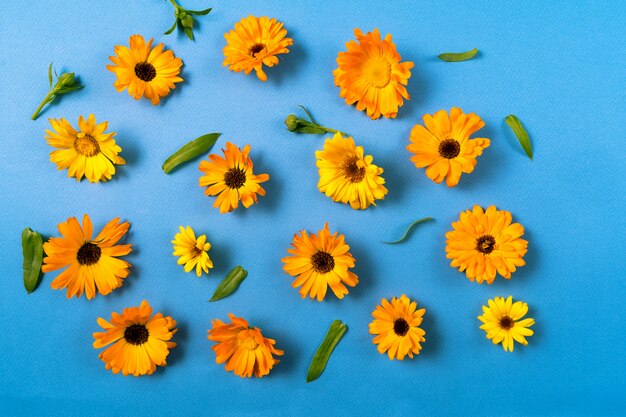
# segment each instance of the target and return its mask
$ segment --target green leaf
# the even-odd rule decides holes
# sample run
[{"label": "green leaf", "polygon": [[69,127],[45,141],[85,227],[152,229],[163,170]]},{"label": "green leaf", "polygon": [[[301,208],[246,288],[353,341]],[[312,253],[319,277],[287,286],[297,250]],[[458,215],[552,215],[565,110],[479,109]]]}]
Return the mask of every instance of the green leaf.
[{"label": "green leaf", "polygon": [[308,117],[312,124],[317,124],[314,120],[312,116],[308,110],[302,105],[297,105],[302,108]]},{"label": "green leaf", "polygon": [[27,227],[23,230],[22,235],[23,265],[23,274],[24,286],[29,294],[35,290],[40,280],[43,254],[43,244],[41,235]]},{"label": "green leaf", "polygon": [[167,35],[172,33],[176,28],[178,23],[178,19],[176,18],[173,25],[172,26],[169,30],[164,33],[164,35]]},{"label": "green leaf", "polygon": [[473,58],[478,52],[478,48],[473,49],[465,52],[455,53],[443,53],[437,56],[440,60],[448,62],[456,62],[465,61]]},{"label": "green leaf", "polygon": [[167,174],[179,165],[195,158],[200,155],[208,152],[212,147],[220,136],[222,133],[211,133],[202,136],[186,144],[165,161],[162,167],[163,171]]},{"label": "green leaf", "polygon": [[190,40],[194,40],[193,31],[190,27],[185,26],[183,26],[183,30]]},{"label": "green leaf", "polygon": [[402,237],[398,240],[390,242],[385,242],[383,243],[392,244],[397,244],[403,242],[408,236],[412,229],[420,223],[428,221],[433,220],[433,218],[428,217],[416,220],[410,224]]},{"label": "green leaf", "polygon": [[198,11],[190,10],[185,10],[188,14],[197,15],[207,15],[210,11],[211,13],[212,8],[208,8],[208,9]]},{"label": "green leaf", "polygon": [[518,140],[528,157],[532,160],[533,156],[532,146],[528,134],[524,128],[520,120],[514,115],[510,113],[505,119],[505,121],[510,128],[512,129]]},{"label": "green leaf", "polygon": [[316,351],[309,367],[306,382],[311,382],[317,379],[322,374],[326,367],[328,361],[334,349],[343,336],[347,329],[347,326],[339,320],[335,320],[330,326],[325,338]]},{"label": "green leaf", "polygon": [[52,75],[53,63],[51,63],[48,70],[48,77],[49,85],[50,89],[52,87],[53,77]]},{"label": "green leaf", "polygon": [[212,297],[209,301],[212,302],[219,300],[226,297],[232,293],[237,290],[240,285],[247,276],[248,272],[240,266],[237,266],[231,270],[218,286],[214,293]]}]

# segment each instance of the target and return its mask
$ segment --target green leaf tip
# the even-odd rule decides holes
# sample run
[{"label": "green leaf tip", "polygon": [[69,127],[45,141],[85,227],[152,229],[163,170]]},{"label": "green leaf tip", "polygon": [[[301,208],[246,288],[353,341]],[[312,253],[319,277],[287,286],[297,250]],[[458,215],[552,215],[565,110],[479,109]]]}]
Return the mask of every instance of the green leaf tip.
[{"label": "green leaf tip", "polygon": [[449,52],[438,55],[439,59],[446,62],[459,62],[469,60],[476,56],[479,51],[477,47],[473,49],[468,51],[456,53]]},{"label": "green leaf tip", "polygon": [[41,271],[43,255],[43,243],[41,235],[27,227],[22,232],[23,269],[23,279],[25,288],[30,295],[38,286],[41,276]]},{"label": "green leaf tip", "polygon": [[413,228],[417,226],[419,224],[428,221],[434,220],[434,219],[430,217],[426,217],[426,218],[419,219],[414,221],[409,225],[404,234],[399,240],[389,242],[385,242],[383,243],[390,244],[397,244],[402,242],[406,240]]},{"label": "green leaf tip", "polygon": [[221,133],[210,133],[199,137],[189,142],[182,147],[168,158],[164,163],[162,167],[165,174],[169,173],[177,167],[201,155],[206,153],[210,150],[221,135]]},{"label": "green leaf tip", "polygon": [[347,330],[347,326],[339,320],[334,320],[331,324],[327,333],[323,341],[316,351],[309,367],[309,368],[306,380],[307,383],[311,382],[319,378],[324,371],[331,354]]},{"label": "green leaf tip", "polygon": [[212,302],[217,301],[228,296],[238,289],[241,284],[245,279],[249,273],[241,266],[237,266],[231,270],[218,286],[213,295],[209,301]]},{"label": "green leaf tip", "polygon": [[515,115],[511,114],[505,118],[506,124],[510,127],[516,136],[520,144],[528,157],[533,161],[533,152],[532,147],[529,136],[527,132],[523,126],[520,120]]}]

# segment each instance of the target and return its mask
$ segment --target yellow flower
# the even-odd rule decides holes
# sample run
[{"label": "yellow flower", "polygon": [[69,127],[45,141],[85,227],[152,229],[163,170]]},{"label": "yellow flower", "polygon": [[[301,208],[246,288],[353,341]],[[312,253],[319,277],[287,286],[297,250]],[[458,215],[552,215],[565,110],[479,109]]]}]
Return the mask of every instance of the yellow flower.
[{"label": "yellow flower", "polygon": [[232,372],[241,377],[262,377],[268,374],[273,367],[280,361],[272,355],[282,356],[284,352],[274,347],[275,340],[263,337],[260,329],[256,327],[251,328],[246,320],[229,314],[231,323],[227,324],[218,319],[212,321],[212,328],[208,332],[208,340],[219,342],[211,348],[216,352],[216,362],[220,364],[226,362],[225,369]]},{"label": "yellow flower", "polygon": [[516,267],[526,265],[523,257],[526,253],[528,242],[520,237],[525,233],[522,225],[518,223],[512,223],[512,216],[510,212],[497,210],[495,206],[488,207],[486,211],[476,205],[472,209],[461,213],[459,221],[452,223],[453,230],[446,233],[447,243],[446,250],[447,258],[452,259],[451,266],[465,272],[470,281],[476,280],[479,284],[485,281],[490,285],[496,277],[496,272],[507,279],[511,279],[511,273],[516,271]]},{"label": "yellow flower", "polygon": [[337,59],[338,68],[333,71],[336,86],[340,87],[340,96],[344,98],[348,106],[355,103],[358,111],[366,110],[368,116],[372,119],[376,119],[382,116],[388,118],[395,118],[399,109],[403,104],[403,98],[408,100],[410,97],[405,87],[411,75],[410,69],[414,66],[413,62],[400,62],[401,58],[389,33],[382,41],[378,28],[364,35],[357,27],[354,31],[357,41],[352,40],[346,43],[348,51],[339,53]]},{"label": "yellow flower", "polygon": [[84,291],[87,298],[91,299],[95,297],[97,291],[102,295],[106,295],[122,285],[123,281],[128,275],[131,264],[118,258],[131,252],[131,244],[115,245],[125,235],[131,225],[127,222],[119,224],[119,218],[112,219],[96,237],[92,240],[93,226],[89,217],[86,213],[83,218],[82,229],[76,217],[71,217],[65,222],[59,224],[58,229],[63,237],[57,238],[51,237],[43,246],[46,256],[43,261],[42,271],[45,273],[68,267],[51,282],[52,289],[67,289],[67,298],[80,297]]},{"label": "yellow flower", "polygon": [[486,332],[486,337],[491,340],[495,345],[501,343],[505,351],[514,351],[514,340],[524,345],[528,344],[525,336],[531,336],[535,333],[529,327],[535,324],[534,319],[530,318],[522,319],[528,312],[528,304],[520,301],[513,303],[510,295],[506,300],[502,297],[498,297],[488,300],[488,306],[482,306],[483,315],[477,317],[484,324],[479,327]]},{"label": "yellow flower", "polygon": [[92,333],[94,338],[93,348],[98,349],[113,344],[100,353],[99,357],[105,364],[105,368],[117,374],[121,371],[125,376],[130,374],[135,376],[152,374],[156,370],[156,366],[166,366],[166,360],[170,349],[175,347],[176,343],[170,341],[178,329],[175,329],[176,323],[171,317],[158,313],[152,316],[152,308],[145,299],[139,307],[125,308],[121,314],[113,312],[110,322],[102,318],[98,318],[97,322],[105,331]]},{"label": "yellow flower", "polygon": [[441,183],[445,177],[448,187],[453,187],[457,185],[462,173],[472,173],[477,162],[476,158],[482,154],[483,150],[490,146],[490,140],[486,138],[479,138],[469,139],[470,136],[484,126],[482,119],[474,113],[464,114],[460,108],[454,107],[450,110],[450,117],[445,110],[440,110],[433,115],[427,114],[423,116],[424,126],[417,124],[412,129],[410,137],[411,142],[406,148],[415,155],[410,158],[417,168],[427,167],[426,176],[437,183]]},{"label": "yellow flower", "polygon": [[171,50],[165,51],[163,42],[152,48],[153,38],[146,44],[145,40],[141,35],[135,34],[130,37],[130,47],[115,45],[115,56],[108,57],[116,65],[107,65],[107,69],[115,73],[117,77],[114,85],[118,92],[128,89],[128,94],[137,100],[144,96],[152,101],[153,106],[159,104],[161,98],[167,96],[171,89],[175,89],[175,84],[184,80],[178,76],[183,62],[174,56]]},{"label": "yellow flower", "polygon": [[209,161],[201,161],[199,169],[206,174],[199,178],[199,186],[206,187],[205,194],[211,196],[218,196],[212,206],[219,207],[221,213],[227,213],[237,208],[239,200],[247,208],[258,202],[257,195],[265,196],[265,191],[259,184],[269,180],[269,174],[254,175],[252,161],[249,157],[250,145],[246,145],[242,150],[228,141],[223,151],[224,157],[214,154],[208,155]]},{"label": "yellow flower", "polygon": [[384,169],[373,164],[373,159],[371,155],[364,156],[364,150],[362,146],[356,146],[352,137],[342,137],[340,133],[336,133],[332,139],[326,139],[323,150],[316,152],[317,164],[320,178],[318,184],[318,189],[336,202],[349,203],[353,209],[365,209],[371,205],[375,205],[375,200],[383,199],[388,191],[384,185],[385,181],[381,176]]},{"label": "yellow flower", "polygon": [[316,234],[309,235],[306,231],[302,230],[299,235],[295,234],[290,248],[286,251],[292,255],[282,259],[284,271],[289,275],[297,277],[292,284],[293,288],[301,287],[299,292],[304,299],[308,294],[311,299],[315,298],[319,301],[323,300],[329,286],[337,298],[341,299],[349,292],[346,286],[355,287],[358,283],[358,276],[348,270],[355,266],[355,259],[349,252],[350,247],[345,243],[345,237],[336,232],[331,236],[327,222],[323,229]]},{"label": "yellow flower", "polygon": [[66,119],[48,119],[53,130],[46,130],[45,137],[49,145],[58,149],[50,153],[50,160],[56,164],[59,170],[68,169],[68,176],[81,180],[84,175],[91,183],[110,180],[116,171],[114,164],[121,165],[126,163],[124,159],[118,155],[122,150],[116,143],[114,137],[116,132],[104,133],[108,126],[108,122],[96,123],[95,116],[91,113],[87,120],[80,116],[78,120],[79,131],[75,130]]},{"label": "yellow flower", "polygon": [[177,263],[184,266],[185,272],[189,272],[195,267],[197,276],[200,277],[203,271],[208,274],[209,268],[213,268],[213,264],[207,253],[211,249],[211,244],[206,241],[206,235],[201,235],[196,238],[193,230],[188,226],[185,228],[180,226],[180,231],[171,242],[174,246],[174,250],[173,255],[179,257]]},{"label": "yellow flower", "polygon": [[417,303],[409,299],[406,295],[402,295],[399,299],[393,296],[391,302],[383,298],[380,305],[371,313],[374,319],[369,325],[369,332],[377,336],[373,339],[373,343],[377,345],[378,352],[382,354],[386,352],[390,360],[397,359],[402,361],[407,354],[412,359],[414,354],[419,354],[422,348],[421,343],[425,341],[425,331],[419,327],[422,322],[422,318],[425,313],[425,309],[421,309],[417,310]]},{"label": "yellow flower", "polygon": [[283,23],[273,18],[248,16],[236,23],[234,29],[224,35],[227,43],[223,50],[225,58],[223,65],[228,67],[230,71],[243,72],[247,75],[254,69],[258,78],[263,81],[267,81],[267,76],[263,70],[263,65],[271,67],[279,63],[277,55],[290,52],[287,47],[293,45],[293,40],[286,37],[287,32],[283,27]]}]

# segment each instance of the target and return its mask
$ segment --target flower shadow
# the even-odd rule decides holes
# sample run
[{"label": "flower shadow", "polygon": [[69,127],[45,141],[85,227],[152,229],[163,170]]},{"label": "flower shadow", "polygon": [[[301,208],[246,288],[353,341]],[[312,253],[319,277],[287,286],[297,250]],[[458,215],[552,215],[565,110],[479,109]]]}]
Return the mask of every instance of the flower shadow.
[{"label": "flower shadow", "polygon": [[[477,157],[477,163],[473,172],[469,174],[463,174],[457,187],[470,190],[473,188],[480,187],[484,184],[488,183],[490,179],[500,171],[506,168],[505,161],[507,159],[502,156],[498,147],[491,146],[484,150],[483,154]],[[486,126],[480,131],[473,135],[473,137],[481,137],[490,138],[493,142],[494,132],[491,128]]]},{"label": "flower shadow", "polygon": [[406,87],[410,97],[410,100],[404,100],[403,106],[399,108],[397,118],[399,120],[418,118],[419,117],[415,114],[417,110],[422,104],[426,102],[426,97],[429,92],[428,87],[430,84],[419,70],[418,66],[414,66],[411,70],[411,76]]},{"label": "flower shadow", "polygon": [[270,372],[268,377],[279,376],[286,376],[293,375],[298,365],[298,358],[302,357],[302,350],[292,342],[290,337],[281,330],[275,328],[270,325],[266,326],[262,323],[258,327],[262,329],[264,337],[270,338],[276,340],[276,348],[284,351],[284,355],[276,357],[280,361]]},{"label": "flower shadow", "polygon": [[[277,55],[280,63],[272,67],[264,67],[269,83],[272,84],[279,85],[286,81],[288,77],[294,78],[300,67],[306,63],[307,57],[306,51],[300,42],[294,42],[292,46],[289,47],[289,53],[280,55]],[[295,38],[294,33],[290,31],[288,36]]]},{"label": "flower shadow", "polygon": [[[441,341],[443,339],[439,331],[436,314],[426,305],[419,300],[417,300],[418,304],[418,309],[425,308],[426,312],[423,317],[423,321],[420,326],[426,333],[425,337],[426,341],[422,343],[422,350],[419,356],[428,358],[438,356],[441,351]],[[416,300],[415,298],[411,298],[411,300]]]},{"label": "flower shadow", "polygon": [[[350,248],[350,253],[355,257],[355,266],[352,270],[359,278],[359,282],[355,287],[349,288],[349,293],[346,297],[358,299],[370,293],[375,284],[376,269],[372,262],[372,257],[366,256],[365,248],[361,246],[359,242],[349,242]],[[330,299],[338,302],[343,301],[338,299],[333,295]]]}]

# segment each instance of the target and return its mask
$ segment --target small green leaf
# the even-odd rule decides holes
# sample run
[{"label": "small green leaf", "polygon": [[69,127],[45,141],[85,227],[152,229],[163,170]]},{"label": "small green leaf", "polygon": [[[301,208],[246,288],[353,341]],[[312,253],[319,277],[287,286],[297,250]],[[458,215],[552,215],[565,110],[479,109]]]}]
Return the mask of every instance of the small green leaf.
[{"label": "small green leaf", "polygon": [[186,144],[165,161],[162,167],[163,171],[167,174],[179,165],[209,151],[222,133],[211,133],[202,136]]},{"label": "small green leaf", "polygon": [[232,293],[237,290],[240,285],[247,276],[248,272],[239,265],[231,270],[218,286],[214,293],[212,297],[209,301],[211,302],[219,300],[226,297]]},{"label": "small green leaf", "polygon": [[428,217],[416,220],[410,224],[402,237],[398,240],[390,242],[385,242],[383,243],[392,244],[397,244],[403,242],[408,236],[412,229],[420,223],[428,221],[433,220],[433,218]]},{"label": "small green leaf", "polygon": [[43,254],[43,244],[41,235],[27,227],[23,230],[22,235],[23,263],[23,274],[24,286],[29,294],[35,290],[40,280]]},{"label": "small green leaf", "polygon": [[440,60],[448,62],[456,62],[465,61],[473,58],[478,52],[478,48],[473,49],[465,52],[455,53],[443,53],[437,56]]},{"label": "small green leaf", "polygon": [[173,25],[172,26],[169,30],[164,33],[164,35],[167,35],[172,33],[176,28],[178,23],[178,19],[176,18]]},{"label": "small green leaf", "polygon": [[336,346],[343,336],[347,329],[347,326],[339,320],[334,320],[330,326],[325,338],[316,351],[310,365],[306,379],[307,383],[316,380],[324,371],[331,354]]},{"label": "small green leaf", "polygon": [[183,30],[190,40],[194,40],[193,31],[190,27],[185,26],[183,26]]},{"label": "small green leaf", "polygon": [[208,9],[197,11],[191,10],[187,10],[185,11],[189,14],[196,15],[207,15],[210,11],[211,13],[212,8],[208,8]]},{"label": "small green leaf", "polygon": [[533,159],[533,155],[532,146],[528,135],[520,120],[514,115],[510,113],[505,119],[505,121],[510,128],[512,129],[524,151],[531,160]]},{"label": "small green leaf", "polygon": [[51,63],[48,70],[48,76],[49,86],[51,89],[52,85],[53,77],[52,75],[53,63]]}]

